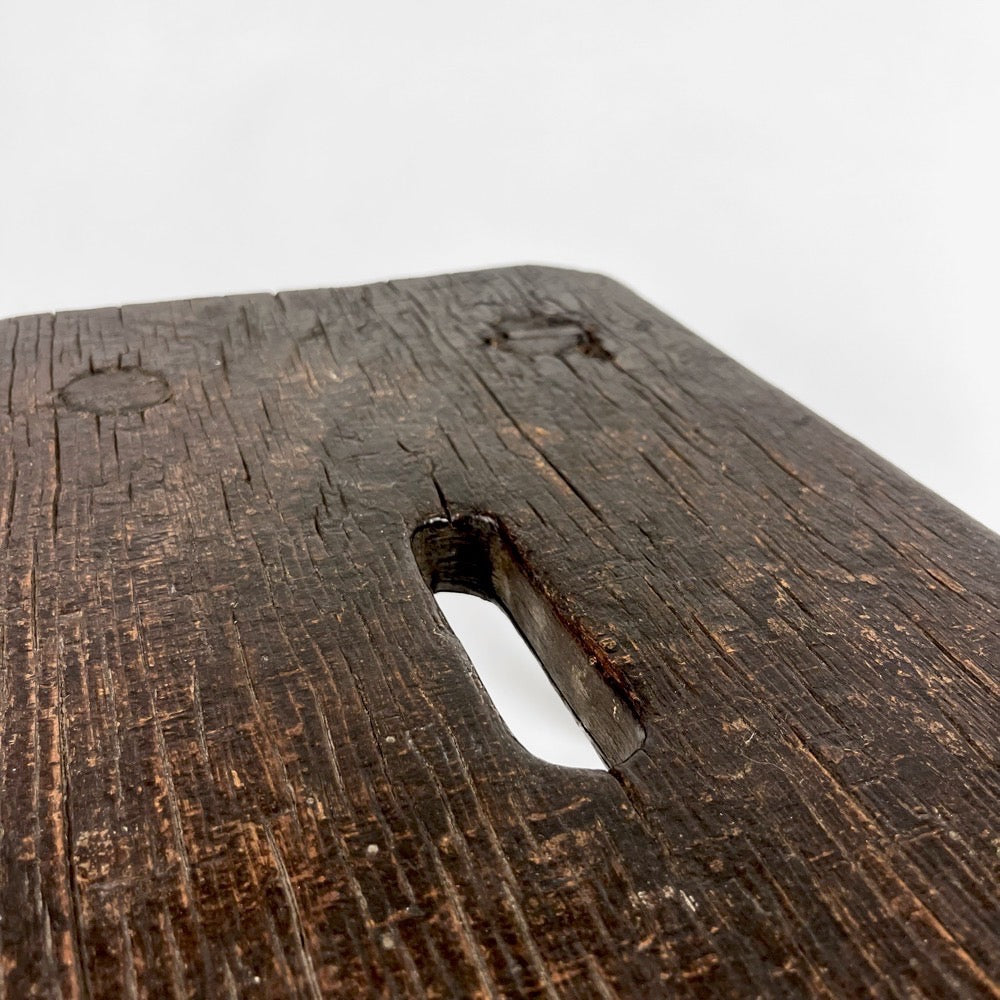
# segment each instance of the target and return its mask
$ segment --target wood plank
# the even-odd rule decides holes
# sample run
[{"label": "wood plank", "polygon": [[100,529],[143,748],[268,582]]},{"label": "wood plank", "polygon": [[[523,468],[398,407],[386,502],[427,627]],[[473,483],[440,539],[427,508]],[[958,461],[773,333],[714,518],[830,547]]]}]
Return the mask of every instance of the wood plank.
[{"label": "wood plank", "polygon": [[[1000,772],[1000,545],[996,536],[606,277],[526,267],[353,288],[225,298],[19,318],[0,324],[6,405],[0,404],[0,564],[3,568],[0,795],[0,949],[5,997],[1000,996]],[[611,765],[609,773],[553,767],[527,754],[508,733],[435,605],[430,587],[470,590],[504,602]]]}]

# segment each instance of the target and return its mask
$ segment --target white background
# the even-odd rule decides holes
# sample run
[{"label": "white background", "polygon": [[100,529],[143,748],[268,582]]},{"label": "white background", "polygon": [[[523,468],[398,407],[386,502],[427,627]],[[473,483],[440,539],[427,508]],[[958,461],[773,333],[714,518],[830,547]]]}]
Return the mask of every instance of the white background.
[{"label": "white background", "polygon": [[616,277],[993,528],[1000,528],[1000,380],[996,306],[1000,252],[1000,3],[950,0],[615,2],[343,2],[98,2],[2,4],[0,18],[0,315],[225,293],[337,285],[531,260],[603,271]]}]

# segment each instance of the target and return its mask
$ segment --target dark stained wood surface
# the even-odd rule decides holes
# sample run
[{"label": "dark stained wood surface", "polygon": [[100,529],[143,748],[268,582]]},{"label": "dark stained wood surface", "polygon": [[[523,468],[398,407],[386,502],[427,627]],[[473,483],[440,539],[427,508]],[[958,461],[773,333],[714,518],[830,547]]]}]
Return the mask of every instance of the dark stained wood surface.
[{"label": "dark stained wood surface", "polygon": [[[22,318],[0,323],[0,643],[0,965],[3,997],[997,997],[1000,972],[1000,699],[1000,540],[965,516],[612,281],[566,271],[529,267],[339,290],[224,298]],[[505,729],[434,603],[430,587],[470,590],[505,603],[612,766],[609,773],[553,767],[525,753]]]}]

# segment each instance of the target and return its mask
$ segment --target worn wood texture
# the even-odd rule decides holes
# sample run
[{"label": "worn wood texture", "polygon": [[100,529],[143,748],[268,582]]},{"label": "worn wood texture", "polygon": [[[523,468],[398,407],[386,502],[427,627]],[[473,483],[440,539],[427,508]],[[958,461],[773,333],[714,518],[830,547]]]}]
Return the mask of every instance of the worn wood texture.
[{"label": "worn wood texture", "polygon": [[[0,564],[3,584],[0,791],[0,952],[3,997],[310,997],[997,996],[1000,967],[998,738],[1000,543],[994,535],[605,277],[528,267],[346,289],[216,299],[22,318],[0,324]],[[430,586],[469,590],[504,601],[612,765],[609,773],[553,767],[528,755],[508,733],[435,605]]]}]

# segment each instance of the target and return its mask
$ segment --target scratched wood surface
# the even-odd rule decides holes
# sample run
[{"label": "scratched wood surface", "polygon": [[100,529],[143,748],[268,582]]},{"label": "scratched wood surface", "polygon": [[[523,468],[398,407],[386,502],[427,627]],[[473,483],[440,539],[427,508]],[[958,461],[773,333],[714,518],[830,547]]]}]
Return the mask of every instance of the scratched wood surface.
[{"label": "scratched wood surface", "polygon": [[[3,997],[997,997],[1000,971],[998,722],[1000,539],[606,277],[527,267],[355,288],[213,299],[20,318],[0,324],[0,644],[0,966]],[[431,587],[471,591],[504,602],[611,765],[608,772],[558,768],[531,757],[509,735],[433,601]]]}]

